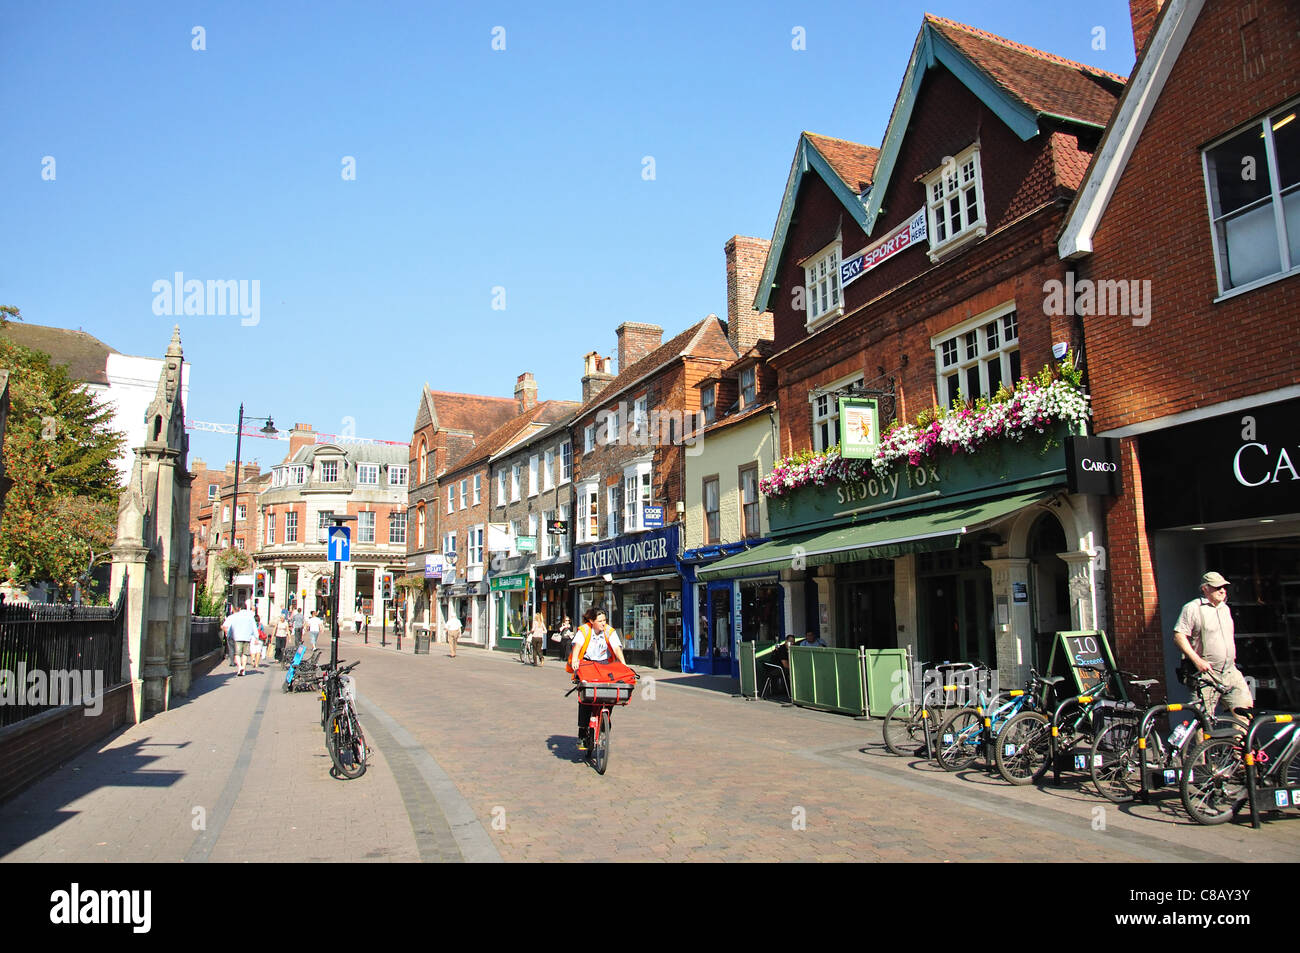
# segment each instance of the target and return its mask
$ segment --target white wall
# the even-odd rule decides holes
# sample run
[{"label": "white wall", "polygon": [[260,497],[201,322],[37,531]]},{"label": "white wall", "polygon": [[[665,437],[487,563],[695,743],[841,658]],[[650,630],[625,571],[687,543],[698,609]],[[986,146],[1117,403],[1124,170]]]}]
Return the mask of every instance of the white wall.
[{"label": "white wall", "polygon": [[[129,475],[134,459],[133,449],[144,444],[147,436],[146,412],[157,391],[158,383],[164,367],[164,359],[141,357],[112,353],[107,356],[106,373],[109,383],[108,387],[96,386],[89,387],[101,400],[114,406],[113,428],[125,433],[127,438],[124,451],[115,461],[115,465],[125,480]],[[181,397],[183,410],[188,407],[188,392],[191,364],[185,361],[182,368]]]}]

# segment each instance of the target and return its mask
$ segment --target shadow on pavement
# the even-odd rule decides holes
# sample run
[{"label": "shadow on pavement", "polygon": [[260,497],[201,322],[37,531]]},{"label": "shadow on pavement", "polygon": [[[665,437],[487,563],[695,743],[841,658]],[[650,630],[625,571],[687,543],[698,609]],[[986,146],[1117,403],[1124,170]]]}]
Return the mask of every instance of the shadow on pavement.
[{"label": "shadow on pavement", "polygon": [[[176,771],[150,771],[148,766],[162,756],[146,750],[154,747],[185,748],[191,743],[154,745],[146,738],[122,747],[109,750],[109,745],[129,728],[125,727],[104,738],[96,750],[84,752],[0,807],[0,858],[36,838],[52,830],[81,812],[62,808],[103,787],[164,788],[175,784],[184,774]],[[34,790],[39,790],[39,799],[31,795]]]},{"label": "shadow on pavement", "polygon": [[548,738],[546,743],[549,751],[558,759],[579,763],[585,760],[585,753],[578,751],[576,734],[572,735],[553,735]]},{"label": "shadow on pavement", "polygon": [[739,695],[739,681],[725,676],[703,675],[695,675],[678,673],[671,677],[653,674],[653,669],[650,673],[657,683],[685,686],[704,689],[730,695]]}]

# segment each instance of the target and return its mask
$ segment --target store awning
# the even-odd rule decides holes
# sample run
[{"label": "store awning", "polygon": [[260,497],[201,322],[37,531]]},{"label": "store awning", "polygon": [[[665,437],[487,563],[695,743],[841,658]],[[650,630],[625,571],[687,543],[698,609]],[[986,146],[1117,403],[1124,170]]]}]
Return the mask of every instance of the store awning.
[{"label": "store awning", "polygon": [[894,557],[914,553],[956,548],[964,535],[1045,498],[1042,490],[998,499],[976,501],[897,518],[778,538],[697,570],[697,578],[701,581],[738,577],[825,564]]}]

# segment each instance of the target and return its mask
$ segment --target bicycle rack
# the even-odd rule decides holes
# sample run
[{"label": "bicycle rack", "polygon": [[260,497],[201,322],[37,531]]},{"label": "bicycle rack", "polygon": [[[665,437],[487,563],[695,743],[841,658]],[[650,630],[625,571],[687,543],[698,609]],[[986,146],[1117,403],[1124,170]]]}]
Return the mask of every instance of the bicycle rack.
[{"label": "bicycle rack", "polygon": [[1068,751],[1058,750],[1059,730],[1065,710],[1072,705],[1083,706],[1097,701],[1098,705],[1090,715],[1093,725],[1100,711],[1106,711],[1109,717],[1137,717],[1137,707],[1130,702],[1117,702],[1100,697],[1098,693],[1074,696],[1064,699],[1054,711],[1050,724],[1050,738],[1049,755],[1054,785],[1059,785],[1062,771],[1088,772],[1090,767],[1088,760],[1091,753],[1091,744],[1083,754],[1076,753],[1082,749],[1077,744]]},{"label": "bicycle rack", "polygon": [[1176,768],[1168,768],[1148,762],[1146,738],[1156,718],[1165,713],[1188,712],[1194,716],[1199,725],[1202,739],[1208,739],[1211,725],[1208,717],[1200,707],[1181,703],[1154,705],[1145,712],[1138,726],[1139,774],[1140,781],[1139,800],[1145,804],[1150,804],[1150,796],[1154,788],[1169,787],[1178,788],[1183,768],[1181,764]]},{"label": "bicycle rack", "polygon": [[1253,830],[1261,827],[1261,798],[1271,795],[1271,802],[1265,806],[1265,810],[1300,808],[1300,786],[1290,786],[1276,783],[1273,779],[1260,779],[1254,755],[1256,734],[1264,725],[1287,724],[1300,720],[1300,716],[1292,714],[1276,714],[1255,719],[1247,735],[1243,757],[1245,762],[1248,794]]}]

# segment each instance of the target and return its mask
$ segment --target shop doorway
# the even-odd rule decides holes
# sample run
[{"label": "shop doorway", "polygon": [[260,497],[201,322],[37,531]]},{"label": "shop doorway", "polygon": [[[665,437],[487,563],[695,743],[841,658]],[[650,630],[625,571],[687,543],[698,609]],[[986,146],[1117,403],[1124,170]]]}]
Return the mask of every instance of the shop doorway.
[{"label": "shop doorway", "polygon": [[917,580],[920,659],[926,662],[979,660],[995,670],[997,665],[992,600],[992,575],[982,560],[992,557],[988,545],[979,541],[964,543],[959,549],[917,555]]},{"label": "shop doorway", "polygon": [[731,675],[734,654],[733,595],[732,582],[711,583],[699,590],[700,606],[699,616],[701,623],[697,635],[695,671],[704,674]]},{"label": "shop doorway", "polygon": [[1068,585],[1069,581],[1068,567],[1058,554],[1066,550],[1067,544],[1063,527],[1054,515],[1043,513],[1034,524],[1028,536],[1027,556],[1031,562],[1030,571],[1034,594],[1034,612],[1035,628],[1033,664],[1038,671],[1045,671],[1056,632],[1073,629]]},{"label": "shop doorway", "polygon": [[864,647],[868,649],[897,648],[897,641],[894,596],[894,559],[883,559],[841,564],[836,578],[838,631],[835,635],[835,645],[841,647]]}]

